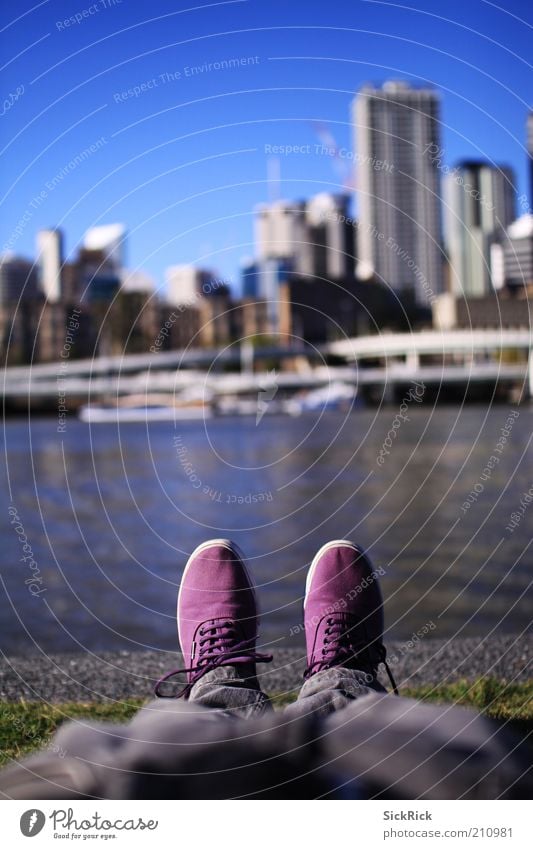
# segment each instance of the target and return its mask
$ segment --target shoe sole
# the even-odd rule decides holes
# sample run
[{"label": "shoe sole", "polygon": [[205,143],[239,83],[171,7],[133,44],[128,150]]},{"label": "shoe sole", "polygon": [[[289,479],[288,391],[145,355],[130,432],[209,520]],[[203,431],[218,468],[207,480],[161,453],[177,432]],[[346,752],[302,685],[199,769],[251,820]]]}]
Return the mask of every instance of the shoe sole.
[{"label": "shoe sole", "polygon": [[324,554],[332,548],[345,547],[351,549],[359,554],[363,554],[362,550],[352,542],[348,540],[335,540],[327,543],[322,546],[314,557],[307,574],[303,607],[305,608],[310,590],[313,576],[319,561]]},{"label": "shoe sole", "polygon": [[178,636],[181,649],[182,645],[180,630],[180,622],[179,611],[181,594],[186,574],[192,564],[195,557],[204,550],[215,545],[223,547],[227,549],[238,556],[244,569],[245,575],[253,595],[256,611],[258,611],[257,598],[254,585],[253,585],[250,574],[247,568],[244,556],[237,544],[227,539],[212,539],[201,544],[192,552],[187,562],[182,576],[178,593],[176,612]]}]

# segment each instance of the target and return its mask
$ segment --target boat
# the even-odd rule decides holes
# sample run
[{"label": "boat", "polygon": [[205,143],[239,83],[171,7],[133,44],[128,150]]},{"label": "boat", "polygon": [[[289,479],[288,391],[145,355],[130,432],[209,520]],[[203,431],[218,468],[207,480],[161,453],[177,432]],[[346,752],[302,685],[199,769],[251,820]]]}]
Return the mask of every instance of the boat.
[{"label": "boat", "polygon": [[290,415],[296,416],[308,412],[337,411],[348,411],[357,406],[361,406],[361,402],[357,398],[357,387],[347,383],[337,381],[294,397],[285,403],[285,411]]},{"label": "boat", "polygon": [[307,412],[338,411],[349,411],[355,407],[362,407],[362,401],[357,398],[357,387],[352,384],[336,381],[315,389],[301,392],[289,398],[277,398],[270,400],[265,400],[260,397],[261,393],[256,397],[250,398],[241,398],[234,396],[218,398],[215,402],[216,414],[223,415],[255,416],[258,424],[264,415],[283,415],[298,416]]},{"label": "boat", "polygon": [[166,421],[201,420],[212,417],[212,410],[210,400],[205,397],[194,396],[189,393],[185,395],[179,395],[175,397],[163,394],[159,395],[135,395],[119,397],[113,402],[84,405],[78,411],[79,420],[92,424],[109,423],[151,422]]}]

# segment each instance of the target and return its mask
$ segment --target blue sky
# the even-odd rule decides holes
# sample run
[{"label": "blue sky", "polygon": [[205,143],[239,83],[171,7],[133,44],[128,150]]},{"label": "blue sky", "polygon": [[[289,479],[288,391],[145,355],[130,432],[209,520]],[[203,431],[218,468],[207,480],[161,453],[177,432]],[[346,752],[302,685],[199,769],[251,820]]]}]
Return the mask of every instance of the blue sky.
[{"label": "blue sky", "polygon": [[[408,1],[403,5],[370,0],[342,0],[332,3],[249,0],[224,3],[141,2],[112,0],[21,2],[4,7],[0,23],[3,72],[1,120],[2,190],[0,248],[9,242],[16,253],[33,257],[36,229],[57,224],[65,230],[67,251],[74,251],[88,226],[121,221],[127,225],[129,266],[146,270],[161,284],[165,266],[190,261],[213,268],[237,283],[240,257],[253,253],[253,205],[269,198],[267,145],[310,145],[310,152],[280,157],[281,195],[290,198],[307,197],[319,191],[339,191],[346,176],[333,157],[314,154],[318,122],[327,127],[339,146],[351,150],[350,106],[353,94],[363,82],[397,78],[429,82],[441,89],[444,161],[451,164],[460,158],[479,156],[515,167],[519,193],[527,191],[524,118],[533,100],[533,10],[524,0],[506,0],[504,8],[486,0]],[[239,66],[219,69],[204,66],[233,59],[243,60]],[[83,162],[67,171],[62,170],[85,151]],[[127,91],[145,84],[138,96]]]}]

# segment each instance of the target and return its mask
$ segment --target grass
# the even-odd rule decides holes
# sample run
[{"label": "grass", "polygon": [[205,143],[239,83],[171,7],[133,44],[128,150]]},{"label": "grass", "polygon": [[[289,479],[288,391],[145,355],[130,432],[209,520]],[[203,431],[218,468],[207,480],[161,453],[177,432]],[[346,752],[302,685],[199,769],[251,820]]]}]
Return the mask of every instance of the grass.
[{"label": "grass", "polygon": [[[126,722],[131,719],[139,708],[147,700],[141,699],[132,699],[125,702],[94,703],[68,702],[57,704],[24,701],[16,702],[0,702],[0,766],[8,763],[25,755],[49,745],[54,733],[63,722],[69,719],[87,719],[120,723]],[[54,750],[64,756],[57,746]]]},{"label": "grass", "polygon": [[403,691],[402,695],[438,703],[456,703],[472,707],[494,719],[502,721],[512,721],[529,722],[533,728],[533,681],[524,683],[506,684],[495,678],[481,678],[474,682],[458,681],[452,684],[436,686],[428,685]]},{"label": "grass", "polygon": [[[141,705],[145,703],[145,699],[132,699],[127,701],[98,703],[69,702],[52,705],[40,702],[0,702],[0,766],[46,746],[53,747],[52,736],[61,723],[69,719],[86,719],[124,723],[131,719]],[[507,721],[524,736],[533,731],[533,682],[505,684],[494,678],[482,678],[474,682],[458,681],[451,684],[403,689],[401,695],[436,703],[454,703],[472,707],[496,720]],[[279,708],[294,700],[295,694],[271,696],[274,707]],[[64,754],[55,746],[59,755]]]}]

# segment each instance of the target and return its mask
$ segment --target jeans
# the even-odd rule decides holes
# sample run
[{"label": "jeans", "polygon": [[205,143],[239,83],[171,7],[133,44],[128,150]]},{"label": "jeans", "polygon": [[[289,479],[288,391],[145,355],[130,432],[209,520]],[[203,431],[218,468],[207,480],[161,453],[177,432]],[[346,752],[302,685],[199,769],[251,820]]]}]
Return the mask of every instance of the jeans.
[{"label": "jeans", "polygon": [[[302,685],[297,701],[284,709],[285,715],[291,717],[310,715],[323,717],[344,707],[352,701],[373,691],[385,693],[385,689],[374,679],[365,672],[337,667],[316,673]],[[209,672],[194,685],[190,697],[190,702],[215,710],[221,715],[246,718],[259,717],[273,709],[268,697],[257,686],[250,688],[246,686],[247,680],[239,677],[239,667],[228,666],[219,667]]]},{"label": "jeans", "polygon": [[189,700],[156,699],[140,709],[130,723],[124,725],[79,721],[66,723],[55,735],[53,747],[0,771],[0,799],[62,799],[95,798],[123,799],[330,798],[455,799],[530,798],[533,787],[530,753],[518,739],[485,717],[455,706],[436,706],[390,695],[364,672],[338,667],[318,673],[305,682],[296,702],[276,712],[256,683],[242,677],[238,667],[224,666],[209,672],[194,685]]}]

